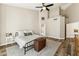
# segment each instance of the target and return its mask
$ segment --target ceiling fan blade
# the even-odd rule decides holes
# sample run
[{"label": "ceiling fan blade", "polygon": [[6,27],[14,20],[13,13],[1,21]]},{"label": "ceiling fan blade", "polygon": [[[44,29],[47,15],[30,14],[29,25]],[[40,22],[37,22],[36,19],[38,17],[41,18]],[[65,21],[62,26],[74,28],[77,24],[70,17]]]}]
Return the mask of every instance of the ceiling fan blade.
[{"label": "ceiling fan blade", "polygon": [[46,8],[47,11],[50,11],[48,10],[50,9]]},{"label": "ceiling fan blade", "polygon": [[35,8],[42,8],[42,6],[38,6]]},{"label": "ceiling fan blade", "polygon": [[39,10],[42,12],[43,10],[44,9]]},{"label": "ceiling fan blade", "polygon": [[50,4],[45,7],[48,7],[53,6],[55,4]]}]

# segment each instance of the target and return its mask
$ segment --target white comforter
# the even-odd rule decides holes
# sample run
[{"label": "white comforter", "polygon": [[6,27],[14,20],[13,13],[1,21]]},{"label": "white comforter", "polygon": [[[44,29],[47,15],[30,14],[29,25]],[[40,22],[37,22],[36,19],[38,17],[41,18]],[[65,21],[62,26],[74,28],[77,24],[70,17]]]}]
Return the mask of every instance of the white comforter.
[{"label": "white comforter", "polygon": [[23,48],[27,42],[31,41],[39,37],[41,37],[41,36],[34,34],[33,35],[27,36],[20,36],[15,38],[15,40],[21,49],[22,48]]}]

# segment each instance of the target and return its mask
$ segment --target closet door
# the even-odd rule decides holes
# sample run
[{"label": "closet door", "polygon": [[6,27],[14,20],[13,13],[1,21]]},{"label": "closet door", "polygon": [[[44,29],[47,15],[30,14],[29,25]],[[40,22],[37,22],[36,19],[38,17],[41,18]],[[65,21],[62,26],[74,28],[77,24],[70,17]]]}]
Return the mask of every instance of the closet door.
[{"label": "closet door", "polygon": [[60,17],[53,17],[55,18],[51,18],[47,20],[47,36],[50,37],[58,39],[60,38]]}]

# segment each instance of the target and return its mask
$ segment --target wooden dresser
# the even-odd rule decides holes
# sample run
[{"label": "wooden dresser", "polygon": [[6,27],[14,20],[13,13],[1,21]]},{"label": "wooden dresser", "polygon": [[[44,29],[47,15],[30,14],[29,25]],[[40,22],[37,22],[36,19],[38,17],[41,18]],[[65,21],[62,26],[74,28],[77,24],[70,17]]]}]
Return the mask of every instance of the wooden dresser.
[{"label": "wooden dresser", "polygon": [[42,37],[38,38],[34,41],[34,49],[38,52],[42,50],[46,45],[46,38]]}]

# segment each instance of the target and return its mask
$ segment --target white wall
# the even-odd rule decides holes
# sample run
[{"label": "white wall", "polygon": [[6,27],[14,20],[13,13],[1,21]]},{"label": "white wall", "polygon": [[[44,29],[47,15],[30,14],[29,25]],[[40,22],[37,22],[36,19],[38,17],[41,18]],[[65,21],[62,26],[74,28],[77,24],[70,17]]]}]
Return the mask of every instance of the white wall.
[{"label": "white wall", "polygon": [[[1,4],[0,6],[0,38],[1,36]],[[0,45],[1,43],[1,38],[0,40]]]},{"label": "white wall", "polygon": [[65,17],[61,16],[60,17],[60,37],[62,40],[65,36]]},{"label": "white wall", "polygon": [[[47,35],[46,26],[46,22],[48,18],[48,13],[49,12],[45,11],[40,12],[39,10],[39,26],[40,30],[39,28],[40,31],[39,31],[41,35],[41,31],[42,32],[46,35]],[[41,24],[44,24],[45,25],[43,29],[41,26]],[[44,17],[46,19],[42,21],[41,17]]]},{"label": "white wall", "polygon": [[79,32],[79,22],[73,22],[75,23],[71,23],[67,24],[67,37],[70,38],[74,38],[74,29],[78,29]]},{"label": "white wall", "polygon": [[[1,22],[1,30],[2,36],[5,36],[5,33],[8,32],[16,32],[18,30],[23,30],[27,29],[32,30],[37,33],[39,32],[39,26],[38,22],[39,24],[38,16],[39,18],[38,14],[39,15],[38,11],[36,11],[24,8],[14,7],[5,5],[1,5],[1,19],[2,17]],[[5,41],[5,37],[2,37],[1,39],[1,43],[4,43]]]},{"label": "white wall", "polygon": [[59,7],[53,7],[55,8],[50,8],[49,14],[50,18],[54,17],[59,16]]},{"label": "white wall", "polygon": [[70,18],[68,18],[67,31],[67,37],[69,37],[73,38],[74,36],[74,31],[75,27],[78,27],[79,29],[78,25],[79,27],[78,23],[79,25],[79,3],[72,3],[72,5],[68,7],[65,11],[65,14]]},{"label": "white wall", "polygon": [[1,28],[0,26],[1,32],[1,38],[0,36],[1,42],[0,40],[1,44],[6,42],[5,38],[6,28],[6,9],[1,6],[3,5],[0,5],[1,7],[0,13],[1,11],[0,15],[1,17],[0,22],[1,20]]},{"label": "white wall", "polygon": [[69,23],[75,22],[79,21],[79,3],[72,3],[72,5],[68,7],[65,11],[65,14],[69,17],[68,22]]}]

